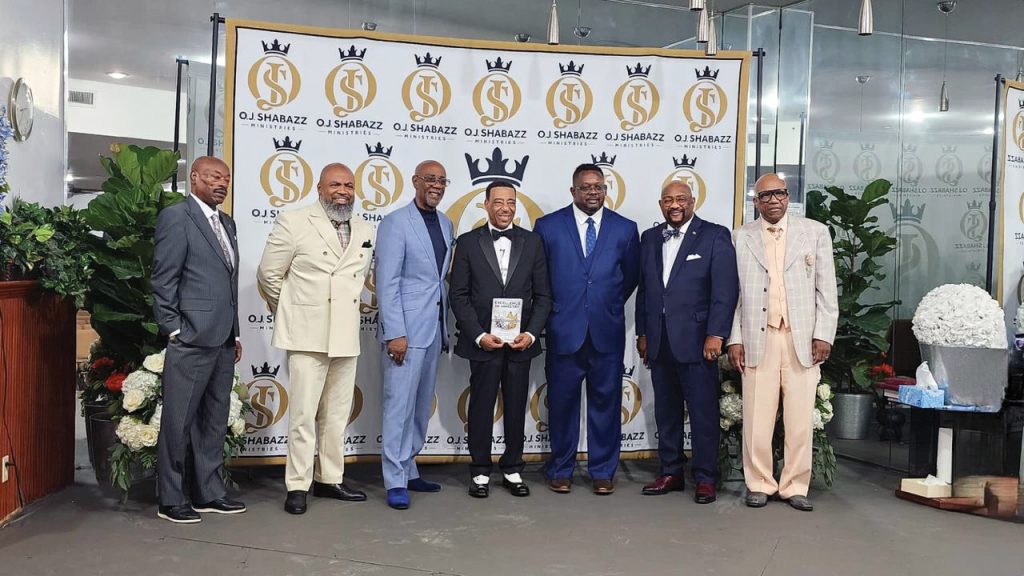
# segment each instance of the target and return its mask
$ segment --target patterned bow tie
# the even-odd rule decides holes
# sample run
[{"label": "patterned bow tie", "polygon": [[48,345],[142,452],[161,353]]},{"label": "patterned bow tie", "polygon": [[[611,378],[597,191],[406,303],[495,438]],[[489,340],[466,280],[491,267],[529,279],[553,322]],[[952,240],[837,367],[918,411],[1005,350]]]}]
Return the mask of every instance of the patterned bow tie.
[{"label": "patterned bow tie", "polygon": [[768,226],[767,230],[777,241],[781,237],[783,230],[780,226]]},{"label": "patterned bow tie", "polygon": [[680,229],[671,226],[667,226],[662,232],[664,241],[668,242],[667,241],[671,238],[676,238],[680,237],[681,233]]},{"label": "patterned bow tie", "polygon": [[511,229],[507,230],[500,231],[492,229],[491,228],[490,233],[493,241],[497,241],[501,238],[507,238],[511,241]]}]

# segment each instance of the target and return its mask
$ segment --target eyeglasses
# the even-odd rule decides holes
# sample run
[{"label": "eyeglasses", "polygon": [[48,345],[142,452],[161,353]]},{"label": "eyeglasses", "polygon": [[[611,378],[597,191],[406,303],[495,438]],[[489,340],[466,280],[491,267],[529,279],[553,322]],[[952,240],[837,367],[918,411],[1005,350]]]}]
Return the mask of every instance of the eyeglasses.
[{"label": "eyeglasses", "polygon": [[673,197],[669,197],[667,196],[660,199],[661,204],[666,207],[670,207],[677,203],[683,206],[689,205],[693,201],[692,197],[679,196]]},{"label": "eyeglasses", "polygon": [[580,192],[586,193],[593,192],[606,192],[608,188],[606,184],[588,184],[590,185],[575,186],[574,189]]},{"label": "eyeglasses", "polygon": [[762,202],[766,202],[772,199],[773,197],[781,201],[788,197],[788,190],[784,188],[782,189],[766,190],[757,194],[757,198]]},{"label": "eyeglasses", "polygon": [[429,185],[438,185],[442,187],[446,187],[451,184],[451,180],[447,178],[441,177],[437,177],[432,175],[428,176],[422,176],[416,175],[414,176],[420,179],[424,182]]}]

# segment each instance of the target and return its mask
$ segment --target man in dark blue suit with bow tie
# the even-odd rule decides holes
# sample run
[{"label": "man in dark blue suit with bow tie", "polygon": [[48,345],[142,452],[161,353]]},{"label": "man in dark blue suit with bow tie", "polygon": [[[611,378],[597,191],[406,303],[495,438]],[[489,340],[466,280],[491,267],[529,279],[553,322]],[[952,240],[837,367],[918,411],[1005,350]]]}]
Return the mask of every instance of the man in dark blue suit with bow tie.
[{"label": "man in dark blue suit with bow tie", "polygon": [[575,169],[571,189],[573,204],[537,220],[534,230],[543,238],[548,260],[554,308],[548,318],[546,369],[548,393],[551,456],[546,468],[550,489],[559,493],[570,492],[579,438],[580,407],[582,384],[586,379],[588,467],[596,494],[611,494],[614,489],[613,479],[618,463],[621,432],[621,402],[625,329],[624,306],[638,283],[640,247],[636,223],[604,207],[607,188],[601,168],[593,164],[583,164]]},{"label": "man in dark blue suit with bow tie", "polygon": [[690,417],[696,503],[706,504],[716,500],[717,456],[720,435],[718,358],[729,335],[739,294],[739,285],[735,251],[727,228],[701,219],[694,214],[694,198],[689,185],[673,180],[662,189],[659,205],[666,221],[644,232],[641,241],[641,275],[635,308],[637,347],[641,360],[652,370],[661,475],[642,489],[645,495],[658,495],[683,488],[684,400]]}]

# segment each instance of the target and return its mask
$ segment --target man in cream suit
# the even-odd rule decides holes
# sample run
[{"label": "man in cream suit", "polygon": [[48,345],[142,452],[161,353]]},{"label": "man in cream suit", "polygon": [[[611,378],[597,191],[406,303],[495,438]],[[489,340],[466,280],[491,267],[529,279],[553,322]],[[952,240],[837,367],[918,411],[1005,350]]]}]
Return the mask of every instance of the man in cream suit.
[{"label": "man in cream suit", "polygon": [[[776,174],[766,174],[756,181],[754,204],[762,217],[734,231],[741,294],[727,348],[731,364],[743,374],[743,458],[748,507],[763,507],[774,493],[800,511],[814,510],[807,497],[812,465],[812,416],[821,363],[828,358],[836,331],[838,316],[837,290],[830,232],[822,223],[787,214],[789,197],[785,181]],[[785,466],[778,482],[773,476],[772,441],[781,390],[785,436]]]},{"label": "man in cream suit", "polygon": [[286,512],[302,515],[306,510],[306,495],[312,482],[313,495],[348,501],[364,501],[367,495],[343,484],[345,430],[350,412],[359,353],[360,297],[373,255],[373,228],[360,220],[352,217],[355,191],[353,171],[341,164],[330,164],[323,169],[318,185],[319,201],[300,209],[280,214],[270,235],[258,271],[258,284],[276,319],[272,345],[287,351],[290,380],[288,453],[286,467]]}]

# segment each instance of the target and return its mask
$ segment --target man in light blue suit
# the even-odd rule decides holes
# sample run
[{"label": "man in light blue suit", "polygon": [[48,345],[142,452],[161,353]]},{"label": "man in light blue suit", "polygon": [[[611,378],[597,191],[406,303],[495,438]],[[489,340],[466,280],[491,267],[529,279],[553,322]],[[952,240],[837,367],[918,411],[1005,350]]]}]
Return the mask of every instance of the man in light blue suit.
[{"label": "man in light blue suit", "polygon": [[535,231],[543,238],[548,258],[553,307],[548,319],[546,369],[548,393],[551,453],[546,469],[550,490],[567,494],[571,489],[579,436],[581,390],[585,379],[587,394],[588,467],[596,494],[605,495],[614,492],[613,478],[618,464],[621,429],[621,402],[625,329],[624,305],[638,285],[640,266],[639,236],[636,223],[604,207],[607,188],[602,170],[592,163],[575,168],[571,190],[573,204],[537,220]]},{"label": "man in light blue suit", "polygon": [[388,505],[398,510],[409,507],[409,492],[440,492],[440,485],[420,478],[414,459],[423,446],[432,408],[439,356],[448,344],[447,321],[448,309],[445,279],[452,253],[453,225],[437,208],[449,183],[444,166],[435,161],[424,161],[417,166],[413,177],[414,201],[383,218],[378,228],[376,259],[376,287],[380,313],[377,334],[382,350],[381,359],[384,384],[382,444],[382,465]]}]

